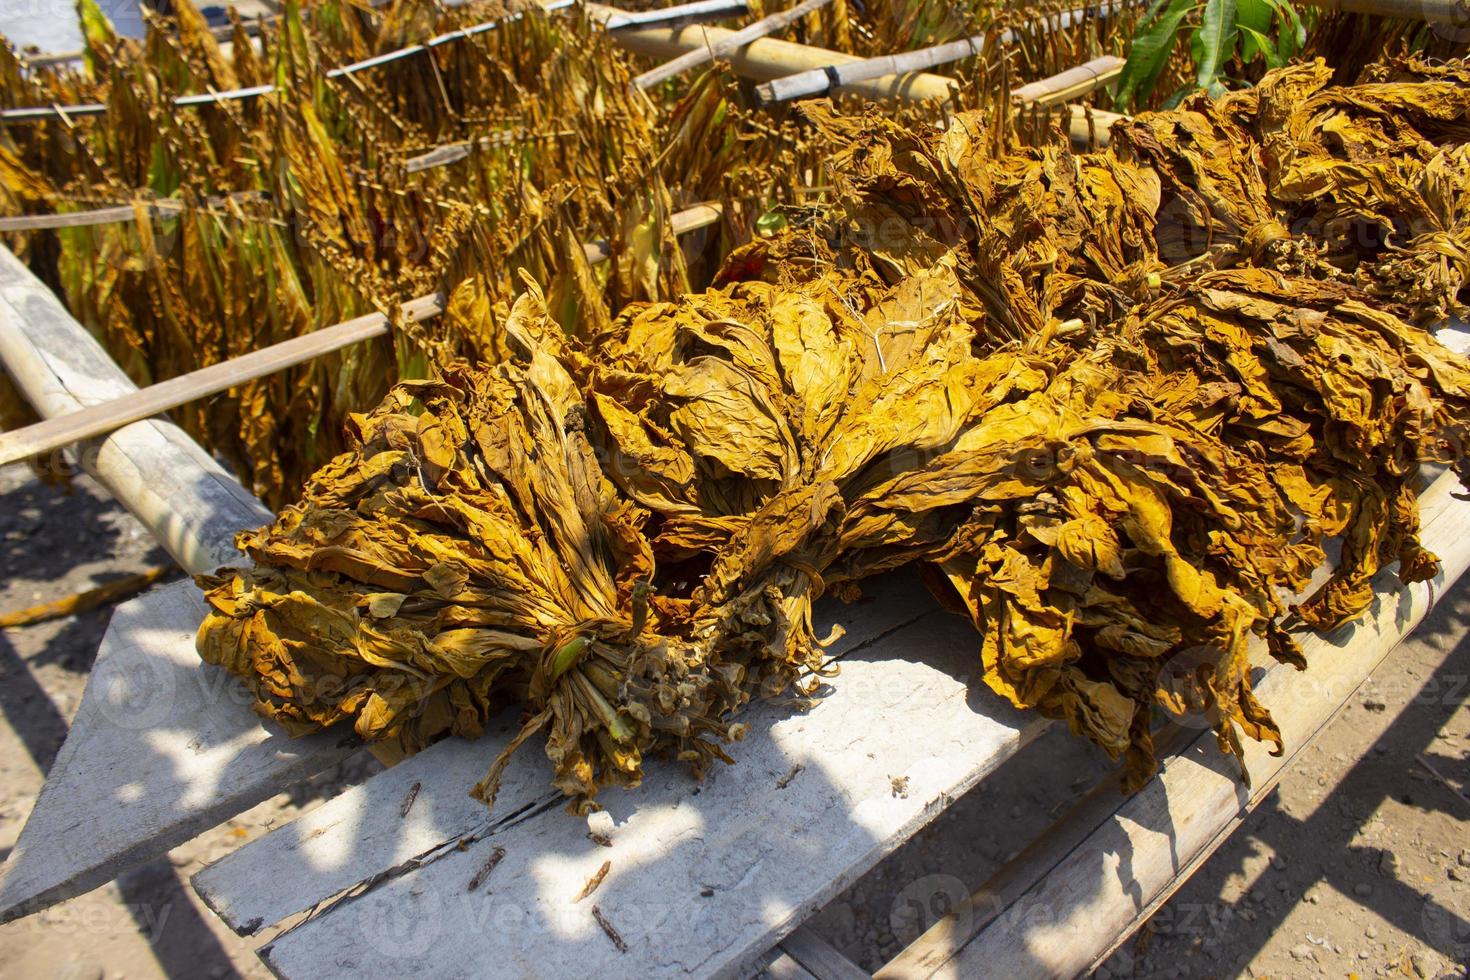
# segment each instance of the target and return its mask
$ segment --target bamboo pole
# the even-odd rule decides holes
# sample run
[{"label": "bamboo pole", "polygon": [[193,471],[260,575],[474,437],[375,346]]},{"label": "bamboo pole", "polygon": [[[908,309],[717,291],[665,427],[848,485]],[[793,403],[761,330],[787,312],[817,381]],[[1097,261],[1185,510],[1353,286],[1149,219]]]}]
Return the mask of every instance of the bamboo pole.
[{"label": "bamboo pole", "polygon": [[1108,146],[1110,139],[1110,132],[1113,124],[1128,117],[1119,114],[1082,105],[1069,105],[1068,131],[1071,141],[1080,145],[1095,145],[1100,148]]},{"label": "bamboo pole", "polygon": [[766,17],[720,41],[683,54],[664,64],[634,78],[633,86],[638,89],[646,89],[684,72],[727,56],[748,44],[784,29],[797,20],[827,5],[832,0],[805,0],[794,7]]},{"label": "bamboo pole", "polygon": [[[27,392],[37,410],[48,418],[36,424],[0,434],[0,465],[57,452],[177,407],[363,341],[387,335],[392,327],[386,314],[372,313],[324,328],[139,389],[130,384],[104,400],[93,399],[91,404],[38,401]],[[678,236],[719,221],[722,211],[717,204],[702,204],[675,214],[671,220],[673,232]],[[401,304],[402,315],[417,322],[443,314],[445,299],[438,293],[418,297]],[[608,242],[598,241],[583,245],[589,263],[599,263],[612,257]],[[0,344],[0,360],[26,391],[22,375],[29,363],[12,363],[4,346]]]},{"label": "bamboo pole", "polygon": [[[729,58],[732,68],[742,77],[758,81],[771,80],[808,69],[822,70],[822,66],[847,65],[864,60],[853,55],[765,37],[730,52]],[[714,45],[724,44],[739,32],[713,27],[696,28],[648,28],[620,30],[613,34],[614,40],[632,52],[661,60],[667,60]],[[842,84],[837,90],[879,100],[926,101],[947,99],[955,80],[932,74],[915,73],[899,76],[871,77]],[[610,10],[600,5],[588,3],[589,12]]]},{"label": "bamboo pole", "polygon": [[1016,88],[1011,93],[1012,100],[1021,104],[1048,107],[1072,101],[1104,85],[1120,74],[1125,64],[1125,59],[1111,55],[1105,55],[1070,69]]},{"label": "bamboo pole", "polygon": [[[982,34],[956,41],[916,50],[872,58],[820,64],[798,73],[775,79],[756,88],[757,98],[763,105],[821,95],[830,91],[853,87],[875,78],[897,74],[923,71],[936,66],[981,55],[988,39]],[[1033,21],[1022,28],[1006,28],[997,39],[999,44],[1007,46],[1026,34],[1064,29],[1094,18],[1120,11],[1135,0],[1104,0],[1104,2],[1077,8]]]},{"label": "bamboo pole", "polygon": [[[120,427],[102,442],[79,447],[78,462],[139,520],[188,572],[207,572],[240,558],[232,540],[238,531],[263,525],[272,516],[179,427],[163,420],[148,420]],[[67,313],[57,297],[10,252],[0,247],[0,360],[26,400],[44,417],[62,416],[137,390],[92,335]]]}]

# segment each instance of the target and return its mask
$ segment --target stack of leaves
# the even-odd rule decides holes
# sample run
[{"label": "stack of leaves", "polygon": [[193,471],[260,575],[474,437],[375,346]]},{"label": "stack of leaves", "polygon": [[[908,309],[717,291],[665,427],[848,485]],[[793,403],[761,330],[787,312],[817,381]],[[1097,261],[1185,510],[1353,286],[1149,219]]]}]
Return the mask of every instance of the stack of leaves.
[{"label": "stack of leaves", "polygon": [[[341,723],[412,750],[445,733],[476,735],[499,706],[520,707],[523,739],[545,728],[558,785],[586,804],[600,786],[636,784],[642,757],[665,748],[701,767],[719,756],[732,711],[829,669],[810,609],[824,592],[851,600],[874,573],[914,565],[946,605],[973,621],[987,684],[1015,704],[1057,718],[1125,761],[1134,786],[1152,774],[1155,710],[1205,713],[1227,751],[1280,733],[1250,688],[1250,645],[1302,667],[1292,623],[1327,629],[1359,615],[1372,600],[1371,578],[1393,562],[1406,583],[1433,575],[1437,560],[1419,546],[1416,494],[1424,462],[1453,461],[1470,430],[1470,367],[1379,295],[1413,282],[1407,299],[1452,308],[1467,297],[1453,258],[1467,219],[1464,184],[1443,177],[1466,153],[1464,68],[1405,61],[1352,89],[1331,88],[1314,64],[1270,74],[1256,92],[1142,117],[1119,130],[1116,151],[1078,155],[1059,145],[993,158],[979,114],[960,115],[944,134],[808,107],[807,119],[834,152],[837,208],[733,252],[715,289],[630,308],[565,338],[536,290],[524,292],[500,335],[500,361],[454,369],[440,382],[403,385],[373,414],[353,420],[353,448],[318,473],[302,502],[240,542],[255,565],[209,578],[200,653],[246,679],[262,712],[298,730]],[[1430,214],[1435,228],[1365,249],[1334,237],[1338,221]],[[1342,556],[1322,586],[1308,590],[1333,538]]]}]

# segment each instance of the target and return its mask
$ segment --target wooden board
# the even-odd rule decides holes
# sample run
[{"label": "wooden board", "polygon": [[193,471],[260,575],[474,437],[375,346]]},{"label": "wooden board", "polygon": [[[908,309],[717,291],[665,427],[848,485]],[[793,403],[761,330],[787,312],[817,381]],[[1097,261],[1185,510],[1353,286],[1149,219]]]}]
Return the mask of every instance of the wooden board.
[{"label": "wooden board", "polygon": [[[980,687],[975,636],[969,623],[938,610],[911,577],[884,578],[883,606],[834,607],[852,618],[841,669],[826,697],[806,714],[778,704],[759,704],[746,713],[752,733],[732,750],[738,765],[718,768],[700,785],[674,763],[653,762],[641,789],[606,793],[611,848],[588,839],[588,821],[567,814],[548,787],[549,765],[535,748],[515,758],[491,818],[466,806],[466,791],[494,754],[493,744],[422,754],[231,855],[195,877],[200,893],[237,928],[256,928],[351,889],[351,895],[286,931],[263,953],[273,970],[287,977],[351,972],[360,976],[395,976],[408,966],[435,975],[576,975],[595,963],[600,974],[633,976],[681,969],[722,974],[749,970],[779,940],[1014,752],[1041,724],[1006,707]],[[600,888],[584,902],[572,901],[605,860],[612,864]],[[630,948],[620,955],[592,914],[595,904]],[[505,853],[479,889],[467,887],[499,848]],[[861,617],[898,626],[879,639]],[[414,781],[422,786],[406,819],[401,807]]]},{"label": "wooden board", "polygon": [[[194,876],[198,894],[232,927],[244,934],[271,925],[358,885],[392,873],[466,837],[481,838],[508,819],[518,819],[529,809],[558,808],[558,796],[550,790],[550,771],[537,742],[527,747],[506,774],[494,812],[468,796],[468,791],[515,732],[517,720],[513,711],[500,718],[480,741],[447,740],[329,801],[296,821],[242,847]],[[847,632],[830,651],[836,656],[879,643],[937,609],[933,600],[912,576],[891,576],[881,581],[875,601],[848,606],[828,601],[818,605],[821,630],[839,622]],[[416,783],[420,788],[406,817],[401,806]],[[655,766],[661,771],[668,767],[677,783],[679,767]],[[737,757],[744,754],[745,744],[734,746]]]},{"label": "wooden board", "polygon": [[[235,681],[199,663],[193,637],[203,614],[202,598],[192,583],[178,583],[118,606],[102,643],[80,709],[0,880],[0,921],[6,921],[98,886],[129,866],[158,856],[174,845],[342,758],[350,751],[333,735],[292,742],[261,725]],[[129,424],[101,442],[82,446],[78,460],[190,571],[210,570],[241,558],[232,543],[235,532],[265,523],[271,514],[177,426],[157,420]],[[0,361],[43,417],[69,413],[137,390],[96,341],[11,252],[0,248]]]},{"label": "wooden board", "polygon": [[282,790],[287,784],[340,760],[356,748],[356,740],[329,733],[292,741],[252,713],[242,688],[220,668],[202,665],[192,643],[203,612],[203,598],[191,582],[171,584],[119,606],[99,649],[78,713],[0,879],[0,921],[6,921],[105,884],[126,868],[155,856]]}]

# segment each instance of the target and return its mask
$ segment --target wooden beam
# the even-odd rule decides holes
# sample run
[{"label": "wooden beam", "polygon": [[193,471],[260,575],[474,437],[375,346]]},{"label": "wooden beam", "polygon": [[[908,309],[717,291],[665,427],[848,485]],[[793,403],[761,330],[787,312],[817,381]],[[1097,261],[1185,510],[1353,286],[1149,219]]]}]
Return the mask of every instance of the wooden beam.
[{"label": "wooden beam", "polygon": [[[386,314],[372,313],[324,328],[139,389],[130,384],[115,397],[52,413],[44,421],[0,435],[0,466],[62,450],[135,422],[357,343],[388,334],[391,325]],[[722,212],[717,204],[702,204],[673,215],[671,223],[676,236],[717,222]],[[427,320],[444,312],[444,296],[432,293],[402,303],[401,314],[414,321]],[[610,245],[601,241],[583,245],[588,261],[595,264],[611,257]],[[13,366],[0,347],[0,360],[19,378],[20,368]],[[61,304],[47,291],[52,303]]]},{"label": "wooden beam", "polygon": [[781,944],[780,948],[794,959],[817,980],[872,980],[871,975],[859,968],[807,926],[803,925],[794,930]]},{"label": "wooden beam", "polygon": [[[0,922],[7,922],[90,890],[276,794],[298,780],[336,764],[356,751],[359,744],[350,728],[293,738],[249,710],[250,695],[224,669],[200,663],[193,639],[207,607],[198,588],[188,581],[169,584],[117,606],[103,637],[75,718],[12,852],[0,870]],[[181,465],[181,470],[162,469],[147,474],[152,481],[188,483],[188,457],[159,461]]]}]

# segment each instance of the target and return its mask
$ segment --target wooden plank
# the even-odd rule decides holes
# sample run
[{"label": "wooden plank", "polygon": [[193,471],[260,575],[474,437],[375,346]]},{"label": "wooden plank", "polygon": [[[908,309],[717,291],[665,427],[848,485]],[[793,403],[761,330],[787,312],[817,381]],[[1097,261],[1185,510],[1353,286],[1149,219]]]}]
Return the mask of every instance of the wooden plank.
[{"label": "wooden plank", "polygon": [[[193,639],[202,615],[202,599],[190,583],[180,583],[123,604],[115,612],[72,727],[0,880],[0,920],[7,920],[95,887],[131,864],[154,857],[203,829],[272,795],[302,775],[331,765],[349,751],[332,735],[292,742],[261,726],[238,684],[199,662]],[[179,428],[163,421],[135,422],[80,453],[80,463],[148,527],[185,569],[204,572],[239,559],[234,533],[264,523],[271,515]],[[55,296],[8,250],[0,249],[0,358],[22,392],[43,416],[68,412],[137,390],[91,335],[67,313]]]},{"label": "wooden plank", "polygon": [[805,926],[800,926],[782,941],[780,948],[794,959],[819,980],[872,980],[871,975],[859,968],[813,931]]},{"label": "wooden plank", "polygon": [[[565,814],[555,799],[460,846],[450,844],[281,934],[264,954],[272,968],[285,977],[342,972],[345,958],[360,976],[394,976],[407,966],[433,975],[572,975],[595,966],[600,975],[643,976],[650,972],[740,973],[756,964],[763,953],[1018,748],[1039,725],[977,690],[979,668],[972,626],[931,607],[919,620],[843,658],[841,674],[830,680],[831,693],[805,714],[765,702],[746,713],[753,732],[733,750],[738,764],[717,769],[699,786],[676,764],[652,763],[641,789],[604,794],[611,848],[589,840],[587,822]],[[318,859],[256,856],[250,884],[240,879],[229,891],[236,909],[262,888],[298,891],[311,901],[328,891],[309,879],[324,868],[378,859],[352,840],[359,823],[344,823],[345,833],[323,833],[310,843]],[[365,784],[359,820],[398,813],[400,785],[370,803],[377,777]],[[587,903],[571,901],[604,861],[611,861],[610,874]],[[594,903],[622,936],[629,953],[620,955],[590,913]],[[482,889],[467,891],[468,883],[500,847],[505,852]],[[514,765],[547,769],[543,758],[523,754]],[[891,601],[914,611],[918,603],[895,593]],[[280,887],[271,880],[282,873],[292,878]]]},{"label": "wooden plank", "polygon": [[149,859],[277,793],[290,783],[345,758],[357,746],[350,730],[292,740],[254,715],[242,687],[221,669],[200,664],[193,642],[205,605],[194,584],[181,581],[117,606],[100,648],[74,722],[0,878],[0,920],[5,922],[98,887],[133,865]]},{"label": "wooden plank", "polygon": [[[1121,794],[1121,773],[1110,774],[971,896],[968,907],[942,918],[876,973],[883,979],[929,977],[945,965],[964,945],[1014,907],[1026,893],[1078,849],[1125,806],[1128,799]],[[1244,809],[1222,826],[1211,843],[1201,850],[1149,904],[1149,913],[1170,896],[1247,815]],[[1160,759],[1193,748],[1213,738],[1194,729],[1170,723],[1155,740]],[[1425,524],[1443,520],[1456,484],[1441,477],[1433,481],[1420,502]],[[1470,334],[1456,325],[1439,329],[1438,340],[1459,353],[1470,349]],[[1107,948],[1097,953],[1091,965],[1103,961],[1146,916],[1141,912],[1131,927],[1113,938]],[[1328,579],[1327,566],[1318,569],[1303,595],[1311,594]],[[1385,574],[1377,584],[1390,594],[1398,591],[1396,578]],[[1286,670],[1263,656],[1258,648],[1254,653],[1274,670]],[[1329,548],[1329,565],[1336,561]]]},{"label": "wooden plank", "polygon": [[792,957],[777,948],[761,966],[755,971],[755,975],[773,980],[818,980]]},{"label": "wooden plank", "polygon": [[633,86],[638,89],[646,89],[702,65],[724,58],[754,41],[783,30],[797,20],[829,4],[832,0],[802,0],[800,4],[786,10],[767,16],[719,41],[685,53],[633,79]]},{"label": "wooden plank", "polygon": [[1014,979],[1079,976],[1107,954],[1174,892],[1262,799],[1395,646],[1420,622],[1435,598],[1470,567],[1470,502],[1456,498],[1459,480],[1446,473],[1423,495],[1423,542],[1443,559],[1440,573],[1433,581],[1402,588],[1391,571],[1375,578],[1378,600],[1363,620],[1325,635],[1310,634],[1300,639],[1311,666],[1306,673],[1275,665],[1259,684],[1258,695],[1267,706],[1282,706],[1275,715],[1288,749],[1282,757],[1271,757],[1269,746],[1247,740],[1244,757],[1255,787],[1248,790],[1238,780],[1238,764],[1220,754],[1212,732],[1199,731],[1181,754],[1165,759],[1160,776],[1131,797],[1119,797],[1098,825],[1053,865],[1029,868],[1033,884],[999,916],[989,916],[973,938],[954,919],[935,928],[876,975],[880,977],[967,977],[982,971]]},{"label": "wooden plank", "polygon": [[[250,843],[196,874],[194,888],[231,928],[246,934],[275,923],[363,884],[390,875],[463,838],[482,838],[506,818],[517,819],[525,812],[558,807],[558,798],[550,789],[550,772],[537,747],[528,746],[505,774],[493,813],[467,794],[519,727],[517,713],[509,710],[496,720],[479,741],[445,740],[294,821]],[[889,576],[878,584],[876,601],[849,605],[828,601],[817,606],[819,634],[839,624],[846,632],[829,651],[836,657],[880,639],[934,609],[934,602],[914,576]],[[416,784],[420,785],[408,814],[403,816],[400,805]]]}]

